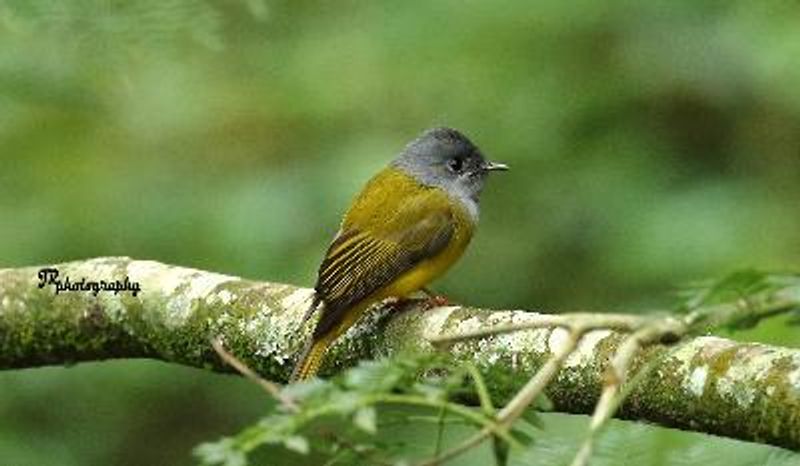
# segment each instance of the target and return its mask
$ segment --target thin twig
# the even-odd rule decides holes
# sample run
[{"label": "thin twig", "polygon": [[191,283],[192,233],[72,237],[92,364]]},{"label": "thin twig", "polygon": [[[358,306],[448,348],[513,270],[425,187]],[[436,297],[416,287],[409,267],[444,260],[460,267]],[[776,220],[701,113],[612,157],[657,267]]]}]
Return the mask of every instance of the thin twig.
[{"label": "thin twig", "polygon": [[584,326],[580,325],[568,331],[567,338],[562,343],[560,348],[555,349],[554,353],[533,377],[498,414],[498,420],[501,426],[508,426],[521,416],[524,411],[537,397],[541,395],[548,384],[557,374],[566,359],[574,350],[584,334],[590,330]]},{"label": "thin twig", "polygon": [[469,408],[456,403],[436,401],[422,396],[399,394],[379,394],[373,400],[374,403],[396,404],[422,406],[431,408],[435,407],[439,407],[481,426],[491,434],[499,436],[505,441],[514,446],[520,446],[519,442],[509,435],[506,429],[498,423],[492,418]]},{"label": "thin twig", "polygon": [[622,392],[621,388],[626,382],[630,367],[635,356],[642,347],[660,341],[664,335],[671,335],[682,337],[688,331],[688,327],[679,320],[671,318],[667,318],[652,322],[650,325],[641,328],[626,338],[620,345],[614,357],[609,365],[604,387],[591,419],[589,431],[573,461],[570,466],[586,466],[591,456],[595,438],[608,421],[614,414],[627,395],[627,391]]},{"label": "thin twig", "polygon": [[220,338],[218,337],[211,340],[211,345],[223,361],[232,367],[243,376],[260,386],[265,391],[275,399],[286,409],[290,412],[299,412],[299,407],[294,400],[282,393],[280,386],[263,378],[254,371],[243,362],[226,350]]},{"label": "thin twig", "polygon": [[[473,380],[478,397],[482,408],[487,416],[495,417],[495,408],[485,382],[482,375],[474,363],[468,361],[465,368]],[[506,456],[508,447],[498,436],[492,436],[492,445],[495,455],[495,463],[499,466],[505,462],[498,455]],[[439,451],[436,452],[438,456]]]},{"label": "thin twig", "polygon": [[[661,341],[668,336],[676,340],[698,330],[701,325],[732,320],[737,310],[735,306],[723,305],[714,313],[692,313],[681,319],[619,314],[600,314],[578,313],[555,315],[535,315],[524,323],[501,325],[469,332],[427,338],[433,345],[454,343],[527,330],[551,327],[561,327],[569,330],[569,337],[560,351],[549,358],[536,374],[498,414],[497,420],[500,427],[506,430],[543,391],[575,348],[584,334],[590,331],[603,329],[632,332],[621,344],[610,366],[607,380],[593,414],[589,432],[571,466],[585,466],[590,458],[594,438],[614,414],[630,391],[630,386],[625,385],[628,371],[635,355],[643,346]],[[427,461],[422,462],[417,466],[433,466],[448,460],[478,445],[493,433],[484,428],[458,445]],[[793,300],[777,300],[763,307],[755,314],[759,317],[771,316],[796,308]],[[638,379],[642,372],[648,372],[655,365],[649,365],[634,378]]]},{"label": "thin twig", "polygon": [[[378,466],[394,466],[394,463],[384,460],[373,453],[369,450],[362,450],[359,445],[355,444],[345,437],[332,431],[326,431],[325,434],[327,434],[334,443],[340,446],[345,450],[350,451],[358,457],[367,462],[367,464]],[[336,456],[330,459],[327,464],[334,465],[331,461],[338,460]]]},{"label": "thin twig", "polygon": [[460,444],[436,456],[436,457],[425,460],[416,464],[416,466],[437,466],[445,462],[478,445],[488,438],[491,434],[490,430],[484,428],[479,431]]},{"label": "thin twig", "polygon": [[776,293],[770,302],[752,306],[744,312],[737,303],[726,303],[703,308],[692,311],[683,318],[684,322],[695,331],[702,330],[702,327],[709,328],[715,328],[737,320],[743,314],[757,321],[772,317],[798,309],[797,299],[789,293],[795,292],[793,288],[787,288],[782,294]]},{"label": "thin twig", "polygon": [[[582,337],[589,329],[579,326],[570,331],[566,340],[562,343],[561,347],[556,349],[544,364],[518,393],[500,412],[497,419],[499,426],[506,429],[517,420],[535,399],[540,396],[546,387],[557,374],[564,362],[576,347]],[[493,433],[490,429],[484,428],[461,443],[434,458],[418,463],[417,466],[435,466],[451,459],[463,453],[480,444]]]},{"label": "thin twig", "polygon": [[466,364],[466,369],[473,380],[475,387],[481,406],[486,414],[489,416],[494,416],[495,409],[488,389],[481,373],[473,363],[468,361]]}]

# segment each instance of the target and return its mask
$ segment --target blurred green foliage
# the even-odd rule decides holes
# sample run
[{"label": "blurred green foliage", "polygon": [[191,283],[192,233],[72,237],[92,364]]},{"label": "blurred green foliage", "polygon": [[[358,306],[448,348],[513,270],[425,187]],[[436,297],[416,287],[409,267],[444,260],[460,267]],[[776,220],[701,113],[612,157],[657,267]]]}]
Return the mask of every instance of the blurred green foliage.
[{"label": "blurred green foliage", "polygon": [[[492,180],[484,197],[481,230],[462,262],[435,288],[459,301],[499,308],[640,310],[668,305],[674,285],[747,267],[777,270],[797,268],[800,257],[800,30],[796,25],[800,5],[784,1],[569,2],[517,1],[366,2],[147,0],[134,2],[103,0],[0,0],[0,268],[107,255],[128,255],[269,280],[311,285],[322,253],[352,195],[418,132],[436,124],[463,129],[491,158],[511,164],[513,170]],[[222,435],[256,418],[264,402],[240,381],[177,368],[153,370],[150,364],[125,362],[81,368],[81,380],[63,368],[0,374],[0,459],[14,458],[14,464],[142,464],[166,457],[171,464],[191,461],[189,451],[197,441]],[[787,345],[800,345],[800,336],[778,325],[756,328],[750,337]]]}]

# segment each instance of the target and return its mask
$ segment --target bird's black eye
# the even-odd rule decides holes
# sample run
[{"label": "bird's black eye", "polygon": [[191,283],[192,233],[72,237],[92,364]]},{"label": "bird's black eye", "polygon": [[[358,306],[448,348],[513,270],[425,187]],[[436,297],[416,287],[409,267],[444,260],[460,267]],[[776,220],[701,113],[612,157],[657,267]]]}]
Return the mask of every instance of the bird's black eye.
[{"label": "bird's black eye", "polygon": [[461,158],[455,157],[448,160],[447,165],[450,170],[457,173],[461,171],[463,167],[463,161]]}]

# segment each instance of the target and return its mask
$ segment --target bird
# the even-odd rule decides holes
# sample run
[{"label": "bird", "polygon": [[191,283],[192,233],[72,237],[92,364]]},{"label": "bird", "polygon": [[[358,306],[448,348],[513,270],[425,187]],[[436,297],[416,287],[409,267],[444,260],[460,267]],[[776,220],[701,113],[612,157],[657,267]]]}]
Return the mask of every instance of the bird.
[{"label": "bird", "polygon": [[312,301],[303,319],[303,324],[319,311],[319,318],[295,365],[289,381],[294,382],[311,378],[317,374],[328,347],[360,318],[371,305],[389,298],[402,299],[421,290],[451,267],[461,256],[472,238],[479,219],[479,199],[489,172],[509,170],[507,165],[487,161],[479,149],[461,132],[452,128],[440,127],[427,130],[411,142],[383,169],[370,179],[351,204],[319,267]]}]

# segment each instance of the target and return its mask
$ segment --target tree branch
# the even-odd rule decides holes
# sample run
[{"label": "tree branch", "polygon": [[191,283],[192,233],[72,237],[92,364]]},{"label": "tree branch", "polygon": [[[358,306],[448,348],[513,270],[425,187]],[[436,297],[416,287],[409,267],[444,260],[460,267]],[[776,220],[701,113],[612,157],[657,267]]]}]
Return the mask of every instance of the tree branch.
[{"label": "tree branch", "polygon": [[[154,262],[112,257],[58,264],[59,279],[74,282],[129,280],[141,284],[140,293],[105,291],[56,291],[53,284],[40,288],[39,267],[0,269],[0,370],[95,360],[144,357],[221,371],[231,370],[212,348],[210,339],[219,337],[227,349],[260,374],[272,380],[285,381],[290,373],[293,357],[311,328],[300,324],[312,296],[311,290],[288,285],[260,282]],[[665,354],[667,347],[655,344],[638,353],[631,363],[632,374],[649,362],[663,357],[632,391],[617,413],[622,417],[644,419],[665,425],[800,449],[800,350],[732,341],[707,335],[682,342]],[[430,310],[410,309],[390,318],[388,310],[375,310],[332,348],[322,371],[329,374],[365,358],[409,350],[435,351],[428,338],[477,332],[490,326],[512,326],[532,322],[532,329],[452,343],[448,350],[460,359],[473,361],[483,373],[493,397],[509,398],[563,345],[568,332],[558,328],[536,328],[543,314],[518,311],[494,311],[452,306]],[[558,411],[592,413],[600,395],[608,363],[627,334],[601,330],[587,333],[546,391]],[[763,299],[767,302],[800,302],[800,290],[789,287]]]}]

